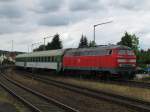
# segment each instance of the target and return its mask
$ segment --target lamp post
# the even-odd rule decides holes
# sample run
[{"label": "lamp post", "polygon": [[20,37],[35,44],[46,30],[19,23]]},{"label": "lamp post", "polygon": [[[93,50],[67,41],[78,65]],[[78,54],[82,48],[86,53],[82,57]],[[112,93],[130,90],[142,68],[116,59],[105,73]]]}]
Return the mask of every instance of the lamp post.
[{"label": "lamp post", "polygon": [[45,50],[45,45],[47,37],[48,38],[54,37],[52,36],[48,36],[43,38],[44,40],[44,45],[43,50]]},{"label": "lamp post", "polygon": [[96,27],[102,25],[110,23],[114,22],[113,21],[109,21],[107,22],[96,24],[92,27],[94,27],[94,35],[93,40],[95,45],[95,31]]}]

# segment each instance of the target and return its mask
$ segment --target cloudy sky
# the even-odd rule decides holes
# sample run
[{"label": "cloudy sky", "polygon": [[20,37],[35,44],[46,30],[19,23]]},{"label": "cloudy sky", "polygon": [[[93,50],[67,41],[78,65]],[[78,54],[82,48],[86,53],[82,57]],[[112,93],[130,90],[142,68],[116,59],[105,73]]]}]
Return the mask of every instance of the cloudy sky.
[{"label": "cloudy sky", "polygon": [[[121,37],[125,31],[136,34],[139,38],[140,42],[140,48],[145,49],[150,48],[150,1],[148,0],[0,0],[0,49],[5,50],[11,50],[11,44],[13,39],[14,45],[14,50],[21,51],[28,51],[28,47],[31,51],[31,44],[39,42],[43,42],[43,38],[48,36],[52,36],[57,33],[59,33],[63,44],[64,48],[77,47],[81,36],[83,34],[87,36],[88,40],[93,40],[93,25],[98,23],[105,22],[113,20],[113,22],[109,24],[96,27],[96,44],[107,44],[109,43],[114,44],[119,41]],[[51,37],[45,40],[47,42],[51,40]],[[33,46],[37,48],[37,45]]]}]

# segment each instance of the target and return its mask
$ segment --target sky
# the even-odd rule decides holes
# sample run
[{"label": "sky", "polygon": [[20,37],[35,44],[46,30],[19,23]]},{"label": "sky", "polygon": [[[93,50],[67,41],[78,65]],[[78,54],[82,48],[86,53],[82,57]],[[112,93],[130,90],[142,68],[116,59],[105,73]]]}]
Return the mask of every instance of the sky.
[{"label": "sky", "polygon": [[[80,40],[82,34],[87,36],[88,40],[93,40],[93,25],[109,21],[114,21],[111,23],[107,24],[96,27],[96,42],[98,45],[111,44],[115,44],[119,41],[126,31],[139,37],[140,45],[138,46],[142,49],[146,49],[150,48],[150,0],[0,0],[0,50],[9,50],[20,51],[27,52],[28,50],[31,51],[31,49],[39,46],[39,44],[33,44],[41,42],[44,43],[44,37],[50,37],[56,34],[56,33],[60,34],[60,39],[62,40],[64,48],[73,48],[77,47]],[[51,41],[51,38],[47,38],[46,43]],[[13,42],[13,48],[12,45],[12,40]]]}]

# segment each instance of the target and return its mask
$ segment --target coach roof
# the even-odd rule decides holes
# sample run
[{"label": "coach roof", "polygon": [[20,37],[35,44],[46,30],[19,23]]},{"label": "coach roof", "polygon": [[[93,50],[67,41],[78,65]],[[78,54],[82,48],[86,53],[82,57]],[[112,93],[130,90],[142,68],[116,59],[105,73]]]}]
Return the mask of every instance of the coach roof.
[{"label": "coach roof", "polygon": [[63,55],[63,54],[65,50],[64,49],[61,49],[57,50],[53,50],[41,51],[29,53],[17,55],[16,58],[29,57],[39,57],[48,56],[52,56]]}]

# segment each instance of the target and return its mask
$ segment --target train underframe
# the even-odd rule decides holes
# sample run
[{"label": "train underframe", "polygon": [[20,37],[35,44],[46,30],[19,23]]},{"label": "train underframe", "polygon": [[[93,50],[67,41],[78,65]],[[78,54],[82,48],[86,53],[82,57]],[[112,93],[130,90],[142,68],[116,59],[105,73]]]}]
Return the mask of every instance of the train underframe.
[{"label": "train underframe", "polygon": [[[82,75],[84,77],[97,77],[103,79],[133,79],[135,75],[135,68],[100,68],[102,69],[98,68],[79,68],[81,67],[77,68],[72,68],[66,67],[68,68],[61,69],[60,71],[54,70],[52,71],[56,71],[54,72],[61,75],[62,74],[75,76]],[[34,70],[40,69],[41,68],[37,68],[23,67],[16,67],[18,68],[27,69],[27,70],[29,69],[33,71]],[[51,71],[50,68],[49,70]]]},{"label": "train underframe", "polygon": [[125,79],[123,80],[133,79],[135,76],[135,68],[100,68],[102,69],[96,68],[91,68],[93,69],[89,68],[91,69],[83,68],[65,68],[62,72],[69,75],[70,74],[74,75],[77,74],[81,74],[87,76],[95,77],[95,76],[100,78],[103,79]]}]

